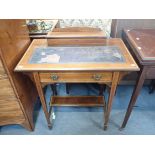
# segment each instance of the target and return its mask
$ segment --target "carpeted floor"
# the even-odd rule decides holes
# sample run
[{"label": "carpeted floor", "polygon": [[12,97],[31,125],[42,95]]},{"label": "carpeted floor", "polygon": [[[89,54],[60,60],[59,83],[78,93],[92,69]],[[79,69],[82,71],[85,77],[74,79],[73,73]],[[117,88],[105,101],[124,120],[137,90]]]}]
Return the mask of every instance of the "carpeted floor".
[{"label": "carpeted floor", "polygon": [[[0,134],[3,135],[62,135],[128,135],[135,134],[139,135],[140,134],[145,135],[155,134],[155,93],[151,94],[148,94],[148,87],[144,86],[139,97],[137,101],[136,107],[134,109],[132,114],[126,127],[123,131],[120,131],[119,128],[122,122],[133,90],[133,86],[119,86],[113,103],[112,112],[111,111],[109,126],[107,131],[103,130],[103,108],[71,107],[60,107],[54,108],[54,110],[56,117],[54,121],[53,129],[51,130],[48,129],[42,109],[39,103],[36,105],[34,114],[35,128],[34,132],[30,132],[18,125],[12,125],[4,126],[0,128]],[[98,95],[98,86],[89,84],[71,84],[71,95]],[[58,87],[58,92],[62,95],[66,95],[65,88],[65,84],[59,84]],[[46,94],[47,101],[49,101],[50,96],[51,92],[50,88],[48,87]],[[105,93],[106,99],[108,95],[106,91]]]}]

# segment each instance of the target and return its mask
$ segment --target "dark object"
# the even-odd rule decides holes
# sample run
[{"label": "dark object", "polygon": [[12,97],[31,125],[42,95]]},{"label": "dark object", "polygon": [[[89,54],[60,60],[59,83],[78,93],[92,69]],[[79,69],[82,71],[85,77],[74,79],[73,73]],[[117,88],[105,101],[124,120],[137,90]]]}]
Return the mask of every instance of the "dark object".
[{"label": "dark object", "polygon": [[155,88],[155,80],[151,80],[151,82],[149,86],[149,94],[152,94],[154,92]]}]

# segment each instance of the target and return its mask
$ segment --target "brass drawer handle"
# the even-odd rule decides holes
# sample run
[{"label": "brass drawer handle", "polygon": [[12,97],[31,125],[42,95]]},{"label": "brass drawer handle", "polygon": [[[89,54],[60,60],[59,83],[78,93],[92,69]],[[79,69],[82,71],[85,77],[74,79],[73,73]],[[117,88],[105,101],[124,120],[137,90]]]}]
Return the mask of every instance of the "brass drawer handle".
[{"label": "brass drawer handle", "polygon": [[95,74],[92,76],[94,80],[99,81],[102,77],[102,75],[100,74]]},{"label": "brass drawer handle", "polygon": [[59,79],[58,75],[51,75],[52,80],[55,81]]}]

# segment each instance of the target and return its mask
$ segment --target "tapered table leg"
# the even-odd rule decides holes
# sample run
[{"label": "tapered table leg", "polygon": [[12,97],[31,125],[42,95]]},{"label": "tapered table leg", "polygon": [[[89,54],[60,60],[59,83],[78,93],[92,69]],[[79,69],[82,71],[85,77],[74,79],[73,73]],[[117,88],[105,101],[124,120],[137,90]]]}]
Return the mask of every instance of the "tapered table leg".
[{"label": "tapered table leg", "polygon": [[68,83],[66,83],[66,93],[69,94],[70,86],[70,84]]},{"label": "tapered table leg", "polygon": [[53,95],[57,95],[57,93],[56,84],[54,83],[55,84],[50,84],[53,94]]},{"label": "tapered table leg", "polygon": [[40,81],[38,73],[33,73],[34,81],[39,95],[43,109],[45,115],[48,125],[49,128],[53,127],[52,126],[50,119],[50,115],[49,115],[47,107],[45,98],[44,94]]},{"label": "tapered table leg", "polygon": [[102,96],[104,91],[105,91],[106,87],[106,85],[104,84],[99,84],[100,87],[99,92],[99,96]]},{"label": "tapered table leg", "polygon": [[155,80],[153,79],[150,84],[149,87],[149,94],[153,93],[155,89]]},{"label": "tapered table leg", "polygon": [[104,130],[106,130],[108,126],[108,124],[110,113],[112,106],[113,99],[115,95],[116,88],[119,80],[119,72],[114,72],[112,82],[109,96],[108,100],[108,104],[107,102],[105,109],[106,107],[105,112],[105,117]]},{"label": "tapered table leg", "polygon": [[[55,83],[50,85],[53,93],[53,96],[57,96],[58,92],[57,94],[56,84]],[[54,106],[50,105],[49,115],[51,116],[52,113],[52,118],[51,123],[53,120],[53,107]],[[49,129],[52,129],[52,125],[51,128]]]},{"label": "tapered table leg", "polygon": [[131,98],[129,103],[128,108],[126,112],[126,114],[124,120],[120,129],[126,128],[125,127],[127,123],[131,113],[134,105],[135,105],[137,98],[143,85],[145,78],[146,68],[143,68],[139,76],[135,87]]}]

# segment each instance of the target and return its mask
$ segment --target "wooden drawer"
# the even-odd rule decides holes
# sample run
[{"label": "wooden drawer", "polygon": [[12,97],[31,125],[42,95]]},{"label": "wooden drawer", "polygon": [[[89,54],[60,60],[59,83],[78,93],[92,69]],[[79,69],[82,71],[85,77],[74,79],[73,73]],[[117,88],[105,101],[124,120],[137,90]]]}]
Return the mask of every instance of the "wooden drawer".
[{"label": "wooden drawer", "polygon": [[41,82],[46,83],[59,83],[57,82],[62,83],[64,82],[75,83],[73,82],[78,83],[86,82],[90,83],[107,82],[111,82],[112,78],[112,72],[50,72],[46,73],[39,73]]}]

